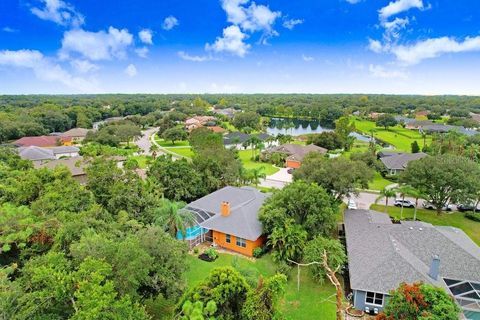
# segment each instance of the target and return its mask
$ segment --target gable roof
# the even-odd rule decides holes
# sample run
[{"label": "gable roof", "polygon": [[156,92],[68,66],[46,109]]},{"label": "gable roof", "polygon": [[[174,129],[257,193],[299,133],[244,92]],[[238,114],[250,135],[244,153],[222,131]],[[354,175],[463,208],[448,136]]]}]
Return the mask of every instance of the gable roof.
[{"label": "gable roof", "polygon": [[[257,240],[263,233],[262,225],[258,218],[258,214],[261,207],[270,194],[265,194],[254,188],[248,187],[237,187],[227,186],[193,202],[187,205],[186,209],[201,215],[201,219],[200,226],[209,230],[213,230],[232,235],[253,241]],[[230,203],[230,215],[225,217],[221,215],[221,204],[225,201]]]},{"label": "gable roof", "polygon": [[34,146],[29,146],[27,147],[23,147],[19,148],[18,152],[19,156],[23,159],[30,160],[34,161],[49,160],[55,159],[55,156],[51,149],[46,148],[42,148]]},{"label": "gable roof", "polygon": [[70,157],[72,158],[54,160],[39,164],[40,163],[34,163],[34,168],[48,168],[52,170],[59,166],[63,166],[67,167],[73,176],[77,176],[86,175],[85,170],[86,164],[84,161],[83,157],[80,156],[76,157]]},{"label": "gable roof", "polygon": [[418,160],[423,158],[427,156],[427,154],[421,152],[419,153],[401,153],[393,154],[381,157],[380,160],[385,166],[387,169],[394,170],[404,170],[407,166],[410,161]]},{"label": "gable roof", "polygon": [[273,153],[275,152],[287,154],[288,156],[287,160],[301,161],[308,153],[313,152],[317,152],[325,155],[328,151],[327,149],[317,146],[313,144],[307,145],[306,146],[295,144],[284,144],[270,149],[269,148],[268,152]]},{"label": "gable roof", "polygon": [[14,145],[21,147],[33,146],[42,147],[51,147],[58,146],[59,141],[60,142],[66,142],[71,141],[71,138],[67,137],[49,136],[33,136],[29,137],[23,137],[19,139],[14,142]]},{"label": "gable roof", "polygon": [[[421,222],[406,221],[399,224],[393,224],[387,214],[368,210],[346,210],[345,215],[345,227],[351,289],[358,290],[386,293],[396,288],[403,282],[411,283],[420,281],[438,286],[446,287],[442,278],[475,281],[480,281],[480,248],[461,230],[451,227],[440,227]],[[439,277],[436,281],[428,275],[433,255],[438,255],[440,259]]]},{"label": "gable roof", "polygon": [[67,137],[86,137],[87,134],[90,130],[82,128],[73,128],[69,130],[63,133],[62,132],[62,136]]},{"label": "gable roof", "polygon": [[235,132],[231,132],[225,135],[224,138],[224,145],[241,144],[251,138],[249,137],[255,136],[261,140],[261,141],[265,141],[269,138],[271,138],[271,136],[265,133],[257,134],[252,135],[237,131]]}]

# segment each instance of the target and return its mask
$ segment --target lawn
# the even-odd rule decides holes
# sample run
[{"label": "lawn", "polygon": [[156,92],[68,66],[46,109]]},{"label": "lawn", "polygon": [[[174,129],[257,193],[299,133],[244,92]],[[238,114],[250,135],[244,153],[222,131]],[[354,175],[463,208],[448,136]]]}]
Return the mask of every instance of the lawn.
[{"label": "lawn", "polygon": [[145,156],[141,155],[143,156],[131,156],[130,159],[134,159],[138,162],[139,166],[141,169],[145,169],[149,163],[152,159],[153,158],[149,156]]},{"label": "lawn", "polygon": [[264,167],[264,171],[267,176],[275,173],[279,171],[280,170],[272,165],[273,164],[262,162],[257,162],[252,160],[251,158],[252,154],[252,150],[240,150],[239,153],[240,160],[241,160],[245,169],[251,169],[255,168]]},{"label": "lawn", "polygon": [[374,178],[372,182],[369,183],[369,185],[368,189],[371,190],[377,190],[379,191],[383,189],[387,186],[392,184],[395,183],[391,181],[384,178],[379,172],[375,172]]},{"label": "lawn", "polygon": [[[417,209],[417,219],[434,225],[447,226],[452,226],[461,229],[476,243],[480,246],[480,222],[476,222],[466,218],[464,213],[457,212],[449,213],[443,213],[439,216],[434,210]],[[388,206],[388,211],[389,215],[398,219],[400,218],[400,212],[401,208]],[[403,215],[404,218],[413,218],[413,214],[414,210],[410,208],[404,208]],[[373,204],[370,209],[374,210],[384,212],[385,205],[379,205]]]},{"label": "lawn", "polygon": [[354,153],[363,153],[367,152],[369,147],[369,143],[367,142],[356,140],[355,141],[353,145],[349,151],[346,151],[342,153],[342,156],[348,158],[350,158],[351,154]]},{"label": "lawn", "polygon": [[180,141],[175,141],[175,144],[174,144],[170,141],[165,141],[165,140],[160,138],[157,136],[156,135],[155,140],[161,147],[183,147],[190,146],[189,142],[188,140]]},{"label": "lawn", "polygon": [[[386,130],[384,128],[376,126],[375,122],[366,120],[360,120],[355,118],[354,120],[356,129],[366,135],[371,135],[372,130],[374,137],[394,146],[398,150],[407,152],[411,152],[411,145],[415,140],[419,145],[421,149],[423,146],[423,140],[422,136],[418,131],[406,129],[400,126],[391,127]],[[426,143],[428,146],[431,142],[431,136],[427,136]]]},{"label": "lawn", "polygon": [[[335,293],[334,287],[328,283],[321,285],[313,281],[310,275],[306,269],[301,269],[301,278],[300,291],[297,291],[297,286],[296,269],[293,269],[288,282],[284,301],[280,304],[286,319],[312,320],[317,319],[328,320],[335,319],[335,306],[332,302],[323,301]],[[189,255],[187,261],[190,267],[186,274],[186,279],[189,287],[203,280],[213,268],[224,266],[231,266],[235,259],[237,265],[243,269],[252,269],[259,275],[266,277],[273,275],[275,272],[275,266],[269,255],[263,257],[254,261],[241,257],[228,254],[220,254],[218,259],[213,262],[206,262],[198,259],[197,257]],[[329,300],[333,301],[334,297]]]},{"label": "lawn", "polygon": [[181,156],[189,158],[192,158],[194,154],[191,148],[189,147],[166,147],[164,149],[173,153],[175,153]]}]

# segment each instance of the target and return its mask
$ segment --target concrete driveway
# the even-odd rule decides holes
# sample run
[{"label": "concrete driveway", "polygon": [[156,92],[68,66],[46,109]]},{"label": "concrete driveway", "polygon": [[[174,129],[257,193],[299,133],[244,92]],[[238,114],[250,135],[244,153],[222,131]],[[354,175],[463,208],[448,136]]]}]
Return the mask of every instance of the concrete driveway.
[{"label": "concrete driveway", "polygon": [[266,178],[261,181],[260,186],[268,188],[273,188],[282,189],[286,184],[291,183],[293,179],[291,174],[288,173],[288,168],[280,168],[280,170],[274,174],[271,175],[266,177]]}]

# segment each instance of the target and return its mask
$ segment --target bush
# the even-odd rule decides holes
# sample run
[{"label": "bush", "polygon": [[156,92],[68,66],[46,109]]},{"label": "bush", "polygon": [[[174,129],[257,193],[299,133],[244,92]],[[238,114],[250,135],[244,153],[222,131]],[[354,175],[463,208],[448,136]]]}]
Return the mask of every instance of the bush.
[{"label": "bush", "polygon": [[285,262],[281,262],[277,264],[276,268],[276,272],[282,274],[286,275],[288,279],[289,277],[290,279],[290,272],[292,269],[292,267]]},{"label": "bush", "polygon": [[262,256],[263,254],[263,249],[262,247],[258,247],[254,249],[253,252],[253,256],[256,258],[258,258]]},{"label": "bush", "polygon": [[465,217],[471,220],[478,222],[480,222],[480,213],[467,212],[465,215]]},{"label": "bush", "polygon": [[209,249],[205,250],[205,253],[210,259],[215,260],[218,256],[218,255],[217,251],[213,248],[207,248]]},{"label": "bush", "polygon": [[193,249],[193,253],[196,254],[198,254],[199,250],[198,247],[194,247]]}]

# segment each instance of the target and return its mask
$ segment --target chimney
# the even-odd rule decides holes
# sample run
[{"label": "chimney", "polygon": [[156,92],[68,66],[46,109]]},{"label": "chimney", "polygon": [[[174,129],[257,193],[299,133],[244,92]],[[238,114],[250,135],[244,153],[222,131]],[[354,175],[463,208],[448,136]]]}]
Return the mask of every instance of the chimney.
[{"label": "chimney", "polygon": [[221,205],[221,215],[225,217],[226,217],[230,215],[230,203],[228,202],[223,201]]},{"label": "chimney", "polygon": [[434,255],[431,262],[429,274],[430,277],[435,280],[438,280],[440,264],[440,259],[438,255]]}]

